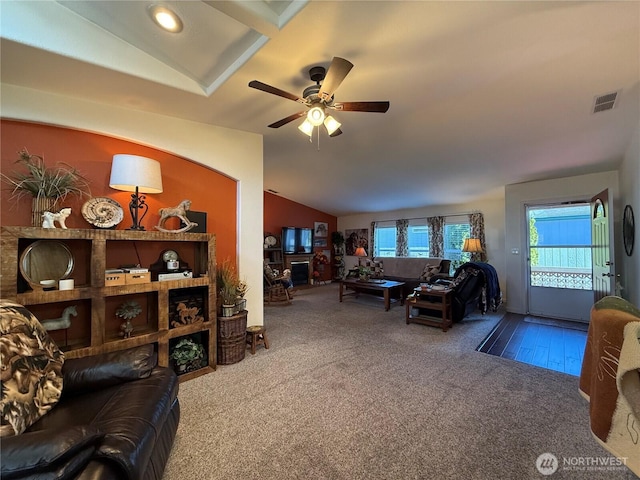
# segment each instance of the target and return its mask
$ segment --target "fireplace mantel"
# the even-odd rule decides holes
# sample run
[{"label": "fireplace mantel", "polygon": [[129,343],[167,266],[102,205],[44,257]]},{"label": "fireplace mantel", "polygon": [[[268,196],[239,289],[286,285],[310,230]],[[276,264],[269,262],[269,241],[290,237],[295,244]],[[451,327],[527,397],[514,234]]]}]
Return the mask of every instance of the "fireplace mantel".
[{"label": "fireplace mantel", "polygon": [[285,268],[292,270],[291,264],[297,262],[308,262],[308,270],[307,285],[311,285],[311,281],[313,277],[313,253],[306,253],[302,254],[284,254]]}]

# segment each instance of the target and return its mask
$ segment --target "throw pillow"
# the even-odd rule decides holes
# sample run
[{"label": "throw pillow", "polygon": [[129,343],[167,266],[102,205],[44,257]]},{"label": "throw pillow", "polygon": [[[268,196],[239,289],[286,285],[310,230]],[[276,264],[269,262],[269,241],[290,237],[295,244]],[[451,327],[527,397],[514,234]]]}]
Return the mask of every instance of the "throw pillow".
[{"label": "throw pillow", "polygon": [[7,436],[22,433],[53,407],[59,400],[63,386],[62,371],[64,356],[34,315],[23,306],[6,300],[0,300],[0,356],[2,388],[2,395],[0,399],[0,436]]},{"label": "throw pillow", "polygon": [[421,281],[428,281],[435,275],[439,273],[440,273],[440,266],[438,265],[434,265],[426,264],[420,278]]}]

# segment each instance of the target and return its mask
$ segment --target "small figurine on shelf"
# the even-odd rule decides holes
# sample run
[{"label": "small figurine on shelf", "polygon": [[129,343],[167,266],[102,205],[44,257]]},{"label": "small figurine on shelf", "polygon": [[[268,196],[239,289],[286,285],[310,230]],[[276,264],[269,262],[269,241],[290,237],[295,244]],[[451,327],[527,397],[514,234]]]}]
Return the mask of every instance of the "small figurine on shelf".
[{"label": "small figurine on shelf", "polygon": [[138,302],[134,301],[127,301],[120,305],[120,306],[115,312],[117,316],[125,320],[120,327],[121,333],[119,334],[125,338],[130,338],[134,328],[131,320],[136,317],[142,312],[142,308]]},{"label": "small figurine on shelf", "polygon": [[61,229],[67,229],[65,222],[67,218],[71,215],[71,208],[62,208],[59,213],[54,213],[47,211],[44,212],[42,216],[43,220],[42,227],[45,228],[55,228],[55,222],[59,223]]},{"label": "small figurine on shelf", "polygon": [[[190,221],[187,216],[187,212],[191,207],[191,200],[185,199],[175,207],[170,207],[160,208],[159,211],[160,218],[158,224],[154,227],[159,231],[171,233],[183,233],[199,225],[198,223]],[[165,228],[165,224],[166,220],[173,217],[176,217],[184,223],[184,227],[176,229],[169,229]]]}]

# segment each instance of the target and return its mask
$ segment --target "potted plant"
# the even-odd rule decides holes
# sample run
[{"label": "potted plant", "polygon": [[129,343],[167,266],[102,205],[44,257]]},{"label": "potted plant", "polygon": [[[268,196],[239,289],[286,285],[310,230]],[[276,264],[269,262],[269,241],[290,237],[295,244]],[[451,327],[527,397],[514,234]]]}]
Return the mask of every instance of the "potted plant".
[{"label": "potted plant", "polygon": [[171,352],[170,357],[175,363],[179,373],[186,371],[188,366],[195,370],[201,366],[201,361],[204,357],[204,349],[202,345],[193,341],[193,340],[186,338],[178,341],[177,343]]},{"label": "potted plant", "polygon": [[216,277],[218,292],[220,298],[222,310],[221,314],[225,317],[232,316],[234,313],[234,309],[238,292],[238,287],[240,283],[235,265],[229,259],[225,259],[218,267],[216,273]]},{"label": "potted plant", "polygon": [[340,254],[345,241],[344,235],[339,231],[334,231],[331,235],[331,239],[335,254]]},{"label": "potted plant", "polygon": [[236,299],[235,304],[237,312],[236,313],[246,309],[246,300],[244,296],[249,288],[245,280],[240,280],[236,289]]},{"label": "potted plant", "polygon": [[53,211],[69,196],[89,196],[88,180],[78,172],[78,170],[64,163],[59,163],[53,167],[47,167],[42,156],[30,154],[25,147],[18,153],[19,159],[15,162],[27,168],[27,172],[14,172],[10,175],[1,174],[2,180],[13,188],[12,193],[12,200],[19,201],[26,197],[32,197],[32,226],[42,226],[42,214],[46,211]]},{"label": "potted plant", "polygon": [[121,332],[120,334],[125,338],[130,338],[132,332],[134,328],[131,322],[131,320],[139,315],[142,311],[142,307],[138,302],[134,301],[126,301],[118,307],[115,313],[117,317],[123,318],[125,321],[122,323],[120,328]]},{"label": "potted plant", "polygon": [[360,265],[355,267],[357,270],[359,279],[363,281],[368,281],[370,278],[371,273],[371,269],[369,267],[365,267],[365,266]]},{"label": "potted plant", "polygon": [[313,266],[314,270],[313,273],[314,279],[321,280],[324,274],[325,265],[329,264],[329,260],[325,254],[320,250],[315,252],[313,259]]}]

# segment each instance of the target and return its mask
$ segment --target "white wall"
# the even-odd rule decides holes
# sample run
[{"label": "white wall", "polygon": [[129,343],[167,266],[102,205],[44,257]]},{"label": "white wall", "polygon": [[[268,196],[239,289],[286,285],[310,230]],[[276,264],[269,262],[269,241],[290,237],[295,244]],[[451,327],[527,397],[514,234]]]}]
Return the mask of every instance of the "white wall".
[{"label": "white wall", "polygon": [[[615,229],[615,238],[620,239],[619,224],[620,208],[620,195],[618,187],[618,171],[608,172],[517,184],[506,186],[505,194],[506,222],[505,240],[506,268],[508,275],[506,279],[509,301],[506,309],[511,312],[525,314],[527,310],[527,293],[526,232],[525,205],[530,204],[538,204],[574,200],[588,200],[596,194],[608,188],[610,197],[613,201]],[[620,249],[619,242],[615,242],[616,252],[616,263],[620,257]],[[511,253],[513,249],[517,249],[517,254]]]},{"label": "white wall", "polygon": [[632,256],[628,258],[620,241],[620,248],[622,257],[621,264],[621,282],[623,287],[622,296],[637,306],[640,306],[640,123],[635,131],[634,137],[626,153],[619,171],[621,205],[620,216],[625,205],[631,205],[633,209],[635,218],[635,242]]},{"label": "white wall", "polygon": [[263,274],[262,270],[263,192],[263,148],[261,135],[217,127],[154,114],[60,96],[6,84],[1,84],[1,114],[5,118],[57,125],[111,136],[146,145],[179,155],[229,176],[238,182],[238,252],[240,277],[246,279],[251,287],[246,295],[249,313],[248,320],[249,325],[263,323]]},{"label": "white wall", "polygon": [[[485,225],[485,236],[487,252],[487,260],[496,270],[503,296],[503,300],[507,302],[507,289],[504,250],[505,252],[505,219],[504,196],[488,198],[467,204],[444,205],[380,212],[360,214],[339,217],[337,221],[338,230],[366,228],[370,230],[371,222],[378,221],[419,218],[434,216],[449,216],[479,212],[483,213]],[[345,267],[349,268],[357,264],[357,256],[345,256]]]}]

